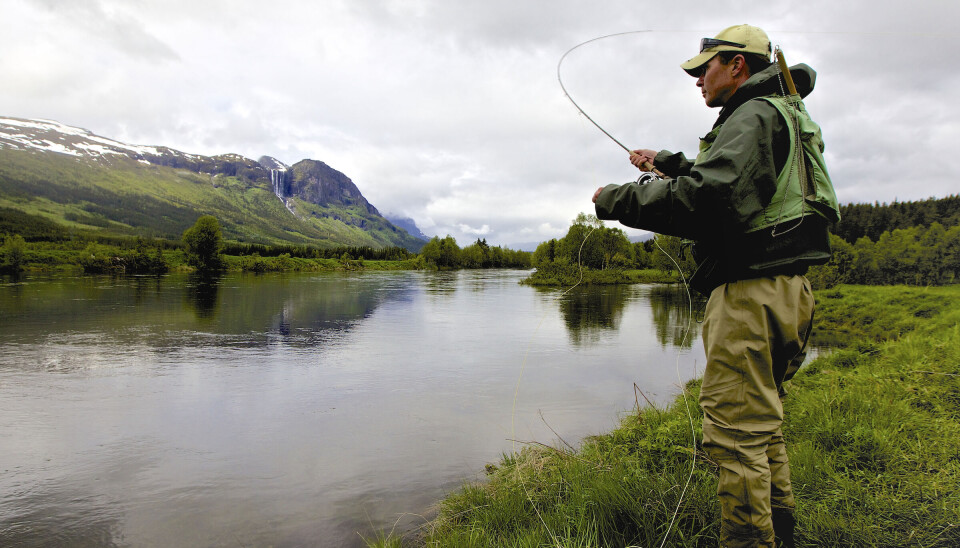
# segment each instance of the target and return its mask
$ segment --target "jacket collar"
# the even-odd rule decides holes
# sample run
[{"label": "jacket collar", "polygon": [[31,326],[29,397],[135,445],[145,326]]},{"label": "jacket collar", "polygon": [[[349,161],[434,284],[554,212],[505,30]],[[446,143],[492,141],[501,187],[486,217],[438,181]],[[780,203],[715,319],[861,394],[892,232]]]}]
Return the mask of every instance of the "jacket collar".
[{"label": "jacket collar", "polygon": [[[771,95],[784,95],[779,80],[780,75],[779,66],[775,63],[754,75],[744,82],[723,106],[713,127],[721,125],[738,108],[751,99]],[[790,67],[790,72],[801,98],[805,97],[812,91],[815,84],[816,72],[804,63]]]}]

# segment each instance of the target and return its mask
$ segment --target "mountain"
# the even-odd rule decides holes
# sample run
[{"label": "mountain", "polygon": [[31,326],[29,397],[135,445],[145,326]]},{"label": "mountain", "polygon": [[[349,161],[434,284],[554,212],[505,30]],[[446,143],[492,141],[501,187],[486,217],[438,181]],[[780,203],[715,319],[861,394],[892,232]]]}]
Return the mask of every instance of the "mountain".
[{"label": "mountain", "polygon": [[414,237],[422,240],[425,242],[430,240],[430,237],[423,233],[412,218],[400,216],[395,214],[388,213],[384,215],[392,224],[405,230]]},{"label": "mountain", "polygon": [[388,221],[365,198],[349,177],[322,162],[306,159],[289,166],[266,155],[256,161],[236,154],[206,156],[189,154],[166,147],[131,145],[96,135],[86,130],[46,120],[0,118],[0,217],[25,215],[59,224],[69,231],[77,230],[111,235],[156,237],[176,239],[203,214],[214,215],[220,221],[225,239],[248,243],[312,245],[323,247],[348,246],[398,246],[417,251],[424,242]]}]

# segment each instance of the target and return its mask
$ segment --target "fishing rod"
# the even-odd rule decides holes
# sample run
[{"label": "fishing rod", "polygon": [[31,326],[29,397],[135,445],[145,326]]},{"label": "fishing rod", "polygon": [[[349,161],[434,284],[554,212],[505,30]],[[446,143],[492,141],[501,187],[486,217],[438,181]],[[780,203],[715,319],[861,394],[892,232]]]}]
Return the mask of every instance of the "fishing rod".
[{"label": "fishing rod", "polygon": [[[586,113],[572,97],[564,86],[561,75],[561,67],[564,60],[569,54],[580,47],[593,42],[604,39],[623,35],[652,32],[649,30],[636,30],[610,34],[594,38],[580,43],[567,50],[560,59],[557,66],[557,77],[561,88],[565,96],[582,115],[609,138],[632,156],[634,152],[617,139]],[[648,162],[644,161],[640,167],[645,170],[655,173],[659,178],[665,178],[664,174],[655,168]]]}]

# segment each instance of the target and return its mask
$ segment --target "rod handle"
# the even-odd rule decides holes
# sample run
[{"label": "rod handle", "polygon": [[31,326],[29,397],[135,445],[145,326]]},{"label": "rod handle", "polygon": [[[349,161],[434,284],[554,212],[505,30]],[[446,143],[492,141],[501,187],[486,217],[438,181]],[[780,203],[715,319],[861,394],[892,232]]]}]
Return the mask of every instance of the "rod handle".
[{"label": "rod handle", "polygon": [[798,93],[783,54],[778,46],[775,54],[781,73],[784,77],[784,78],[788,92],[792,95],[798,95]]},{"label": "rod handle", "polygon": [[[644,161],[641,165],[641,169],[652,172],[661,178],[667,178],[662,172],[657,169],[649,162]],[[632,155],[634,154],[633,151],[628,150],[629,154]]]}]

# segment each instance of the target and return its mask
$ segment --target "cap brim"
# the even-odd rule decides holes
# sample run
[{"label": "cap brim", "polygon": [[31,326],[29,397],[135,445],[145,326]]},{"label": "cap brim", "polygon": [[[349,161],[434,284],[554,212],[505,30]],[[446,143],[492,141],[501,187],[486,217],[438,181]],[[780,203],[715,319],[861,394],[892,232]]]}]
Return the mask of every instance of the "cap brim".
[{"label": "cap brim", "polygon": [[708,52],[703,52],[691,59],[681,64],[681,68],[691,76],[698,77],[699,75],[699,69],[717,54],[717,51],[706,51]]}]

